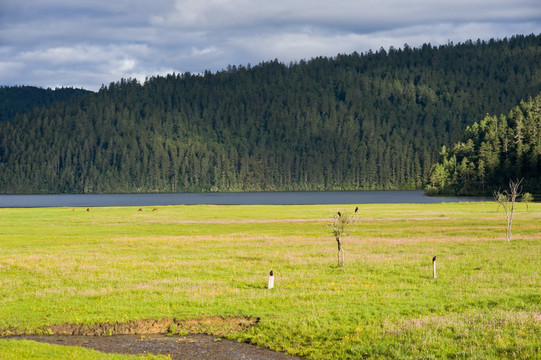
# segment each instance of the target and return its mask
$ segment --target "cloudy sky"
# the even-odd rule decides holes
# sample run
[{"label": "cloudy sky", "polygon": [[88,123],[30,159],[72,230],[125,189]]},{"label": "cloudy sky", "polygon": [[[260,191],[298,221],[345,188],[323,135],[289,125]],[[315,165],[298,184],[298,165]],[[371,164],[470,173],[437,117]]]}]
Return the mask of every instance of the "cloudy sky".
[{"label": "cloudy sky", "polygon": [[65,86],[97,90],[104,84],[131,77],[143,81],[148,76],[171,73],[214,71],[225,69],[229,65],[255,65],[263,61],[277,59],[285,64],[318,56],[333,56],[390,47],[401,48],[405,43],[414,48],[425,43],[439,45],[454,41],[500,39],[518,34],[541,34],[541,0],[242,0],[0,0],[0,85],[32,85],[52,88]]}]

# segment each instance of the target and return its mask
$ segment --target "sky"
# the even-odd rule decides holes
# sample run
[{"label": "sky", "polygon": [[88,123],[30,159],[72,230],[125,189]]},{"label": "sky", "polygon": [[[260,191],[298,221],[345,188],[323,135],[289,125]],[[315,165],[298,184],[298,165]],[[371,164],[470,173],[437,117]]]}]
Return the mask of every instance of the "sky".
[{"label": "sky", "polygon": [[479,39],[484,40],[509,38],[518,34],[541,34],[541,0],[535,0],[238,0],[0,0],[0,86],[31,85],[45,88],[70,87],[97,90],[102,86],[122,79],[135,78],[142,82],[148,77],[173,73],[201,73],[207,70],[214,72],[225,69],[230,65],[253,65],[275,59],[286,64],[320,56],[333,57],[339,54],[363,53],[372,50],[420,46],[426,43],[441,45]]}]

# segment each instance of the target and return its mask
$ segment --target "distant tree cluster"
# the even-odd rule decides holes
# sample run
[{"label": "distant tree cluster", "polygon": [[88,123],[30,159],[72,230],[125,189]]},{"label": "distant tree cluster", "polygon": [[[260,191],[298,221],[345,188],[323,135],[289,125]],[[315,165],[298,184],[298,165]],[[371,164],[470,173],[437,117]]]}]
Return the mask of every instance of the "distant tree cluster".
[{"label": "distant tree cluster", "polygon": [[17,113],[21,113],[29,111],[36,107],[45,107],[57,101],[62,101],[76,97],[90,94],[92,92],[82,89],[64,88],[52,90],[53,89],[44,89],[32,86],[16,86],[12,87],[0,86],[0,122],[11,120]]},{"label": "distant tree cluster", "polygon": [[[503,113],[523,100],[541,93],[541,34],[506,39],[449,44],[437,47],[426,44],[419,48],[403,48],[325,58],[320,57],[287,65],[272,61],[253,66],[231,66],[217,73],[170,75],[149,78],[142,84],[132,79],[112,83],[96,93],[81,94],[28,109],[28,102],[16,105],[21,88],[1,88],[5,104],[9,104],[10,119],[0,122],[0,193],[74,193],[296,190],[419,189],[424,187],[441,148],[459,140],[465,128],[488,113]],[[486,170],[482,184],[487,185],[492,173]]]},{"label": "distant tree cluster", "polygon": [[480,122],[467,127],[463,140],[458,142],[448,150],[444,146],[441,152],[441,160],[433,166],[426,192],[433,194],[447,194],[466,195],[483,194],[488,195],[493,193],[513,179],[523,179],[520,183],[526,191],[541,194],[541,94],[535,98],[521,104],[511,110],[507,116],[487,116]]}]

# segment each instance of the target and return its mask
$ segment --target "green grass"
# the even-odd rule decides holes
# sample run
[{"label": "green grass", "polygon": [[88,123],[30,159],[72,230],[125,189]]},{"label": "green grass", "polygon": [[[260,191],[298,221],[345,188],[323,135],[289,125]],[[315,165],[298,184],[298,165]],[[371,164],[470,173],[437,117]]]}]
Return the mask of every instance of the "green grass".
[{"label": "green grass", "polygon": [[137,356],[132,355],[130,356],[114,354],[106,355],[96,351],[85,349],[81,347],[61,346],[22,340],[0,340],[0,357],[2,360],[21,359],[45,359],[49,360],[68,359],[85,359],[96,360],[105,358],[109,360],[138,360],[167,359],[167,357],[148,354]]},{"label": "green grass", "polygon": [[[336,247],[327,224],[335,212],[348,206],[182,206],[160,207],[158,212],[130,207],[81,209],[61,208],[37,209],[0,209],[0,329],[31,333],[51,324],[110,322],[157,318],[197,318],[217,316],[248,316],[262,319],[257,325],[242,333],[231,333],[229,337],[312,359],[464,359],[541,359],[541,204],[520,205],[515,214],[512,242],[505,241],[505,216],[495,203],[471,203],[414,205],[360,205],[359,220],[344,240],[346,255],[346,268],[337,268]],[[78,349],[0,339],[0,358],[16,359],[33,358],[98,358],[99,353]],[[275,289],[265,289],[269,270],[275,271]],[[438,278],[432,279],[432,258],[437,255]],[[109,360],[120,357],[101,355]]]}]

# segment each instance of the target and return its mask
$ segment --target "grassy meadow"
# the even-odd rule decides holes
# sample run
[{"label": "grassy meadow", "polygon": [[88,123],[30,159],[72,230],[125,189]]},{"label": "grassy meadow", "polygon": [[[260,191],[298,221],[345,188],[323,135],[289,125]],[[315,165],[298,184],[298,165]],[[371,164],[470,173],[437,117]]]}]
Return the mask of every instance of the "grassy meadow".
[{"label": "grassy meadow", "polygon": [[[541,203],[519,204],[514,217],[512,242],[505,240],[505,215],[495,202],[476,203],[359,205],[359,218],[344,239],[345,268],[337,267],[336,243],[327,225],[338,210],[352,210],[355,206],[332,205],[302,206],[164,206],[157,209],[130,207],[84,208],[0,209],[0,332],[5,335],[15,333],[39,333],[48,325],[68,323],[86,324],[144,319],[200,319],[210,317],[248,317],[261,319],[256,325],[242,332],[230,332],[227,337],[311,359],[541,359]],[[103,354],[88,350],[0,338],[0,359],[53,359],[60,358],[127,359],[140,357]],[[275,288],[266,289],[269,270],[275,272]],[[432,256],[437,256],[437,279],[432,278]],[[219,333],[211,327],[203,331]]]}]

